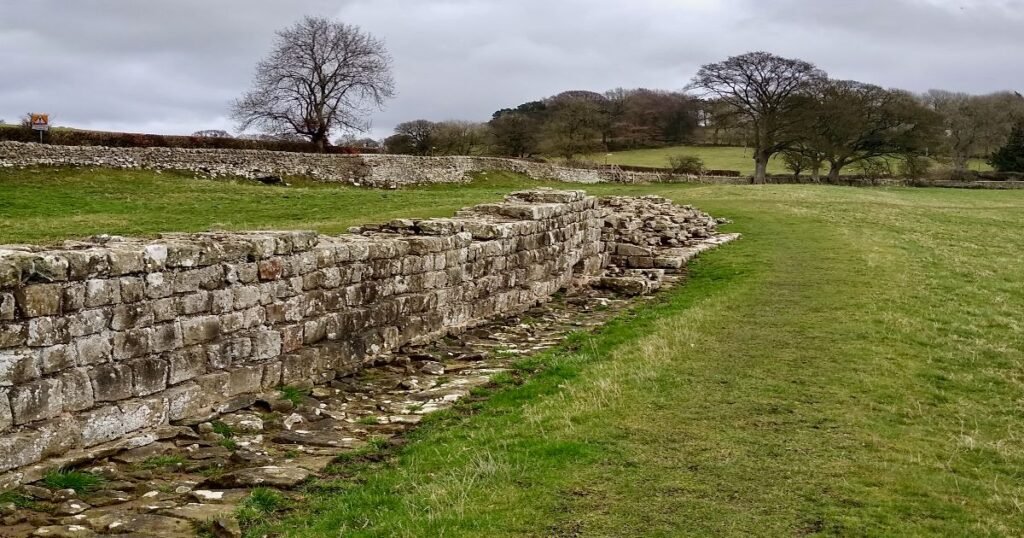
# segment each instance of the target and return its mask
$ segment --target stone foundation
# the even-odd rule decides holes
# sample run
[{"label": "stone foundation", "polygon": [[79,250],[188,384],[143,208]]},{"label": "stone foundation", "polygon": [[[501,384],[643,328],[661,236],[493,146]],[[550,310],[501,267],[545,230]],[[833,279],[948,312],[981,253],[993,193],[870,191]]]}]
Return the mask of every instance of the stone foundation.
[{"label": "stone foundation", "polygon": [[657,281],[659,268],[677,268],[715,233],[716,220],[691,208],[680,208],[661,198],[599,200],[579,191],[533,191],[511,194],[505,201],[461,210],[454,218],[395,221],[335,237],[306,232],[167,234],[154,241],[112,237],[64,244],[60,250],[23,246],[0,247],[0,472],[16,470],[5,482],[30,481],[33,473],[20,470],[47,458],[84,450],[113,450],[154,441],[168,424],[194,424],[252,404],[259,393],[281,386],[319,384],[356,371],[381,353],[475,325],[495,316],[522,311],[573,285],[609,277]]}]

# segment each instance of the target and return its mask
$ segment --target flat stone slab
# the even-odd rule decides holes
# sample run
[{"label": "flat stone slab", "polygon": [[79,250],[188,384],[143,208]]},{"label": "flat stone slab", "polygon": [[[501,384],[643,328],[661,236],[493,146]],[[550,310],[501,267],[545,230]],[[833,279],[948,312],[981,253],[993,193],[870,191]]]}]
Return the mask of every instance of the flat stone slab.
[{"label": "flat stone slab", "polygon": [[264,466],[260,467],[243,469],[231,472],[218,477],[211,478],[203,483],[204,487],[238,488],[263,487],[273,487],[283,489],[292,489],[313,475],[310,471],[297,467]]}]

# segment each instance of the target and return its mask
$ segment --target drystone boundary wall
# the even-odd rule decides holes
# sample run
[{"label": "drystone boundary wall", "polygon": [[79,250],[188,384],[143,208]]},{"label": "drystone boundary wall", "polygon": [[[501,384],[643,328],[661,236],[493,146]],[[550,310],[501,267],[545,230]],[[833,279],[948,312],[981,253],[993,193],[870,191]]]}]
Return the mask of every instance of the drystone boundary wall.
[{"label": "drystone boundary wall", "polygon": [[456,217],[413,221],[401,220],[341,236],[325,236],[310,232],[167,234],[155,240],[106,237],[87,242],[68,242],[58,249],[17,246],[0,247],[0,473],[0,485],[39,479],[40,461],[52,457],[83,458],[153,442],[169,424],[191,424],[253,404],[258,394],[281,385],[318,383],[355,371],[379,353],[533,306],[579,278],[600,275],[609,258],[601,241],[605,210],[581,191],[538,191],[513,194],[501,203],[479,205],[459,212]]},{"label": "drystone boundary wall", "polygon": [[406,185],[465,182],[469,173],[491,171],[507,171],[521,173],[532,178],[581,183],[663,181],[665,174],[601,169],[582,169],[521,160],[489,157],[429,157],[394,155],[331,155],[249,150],[162,148],[117,148],[94,146],[64,146],[0,141],[0,167],[55,166],[89,166],[127,169],[176,170],[212,177],[304,176],[318,181],[344,183],[371,187],[394,188]]}]

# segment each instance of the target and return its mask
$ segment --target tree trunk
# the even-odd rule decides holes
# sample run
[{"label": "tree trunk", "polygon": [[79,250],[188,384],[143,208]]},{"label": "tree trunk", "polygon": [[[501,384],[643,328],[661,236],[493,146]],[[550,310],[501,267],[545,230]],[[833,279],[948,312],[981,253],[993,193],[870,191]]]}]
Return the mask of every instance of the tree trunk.
[{"label": "tree trunk", "polygon": [[841,169],[843,168],[843,164],[839,163],[831,163],[831,164],[828,176],[829,182],[831,184],[838,184],[840,176]]},{"label": "tree trunk", "polygon": [[771,156],[771,154],[766,151],[759,150],[755,152],[755,173],[753,179],[753,183],[758,184],[762,184],[766,183],[767,170],[768,162]]},{"label": "tree trunk", "polygon": [[312,138],[312,143],[316,146],[318,153],[324,153],[326,146],[326,135],[314,134]]},{"label": "tree trunk", "polygon": [[821,163],[817,163],[812,166],[811,171],[811,178],[814,183],[820,183],[821,177]]}]

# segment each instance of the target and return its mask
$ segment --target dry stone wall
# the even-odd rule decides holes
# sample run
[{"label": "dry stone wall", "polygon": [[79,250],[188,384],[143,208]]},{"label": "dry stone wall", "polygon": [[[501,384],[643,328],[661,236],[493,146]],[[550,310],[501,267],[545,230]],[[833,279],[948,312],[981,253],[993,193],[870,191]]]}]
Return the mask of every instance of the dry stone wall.
[{"label": "dry stone wall", "polygon": [[533,178],[579,183],[658,181],[665,179],[661,173],[571,168],[545,163],[490,157],[428,157],[393,155],[325,155],[252,150],[191,149],[175,148],[114,148],[94,146],[64,146],[0,141],[0,167],[53,166],[90,166],[128,169],[177,170],[213,177],[227,176],[253,178],[270,175],[283,176],[302,176],[325,182],[334,182],[373,187],[390,188],[416,184],[455,183],[467,181],[467,173],[497,171],[517,172]]},{"label": "dry stone wall", "polygon": [[352,372],[381,352],[473,325],[494,316],[524,310],[583,277],[600,275],[607,262],[602,236],[604,210],[582,191],[542,191],[512,194],[503,202],[467,208],[452,218],[398,221],[336,237],[307,232],[167,234],[154,241],[105,236],[89,242],[68,242],[58,249],[17,246],[0,247],[0,472],[11,471],[0,483],[31,480],[31,465],[44,459],[84,450],[105,450],[152,442],[168,424],[190,424],[252,404],[258,393],[283,385],[318,383]]}]

